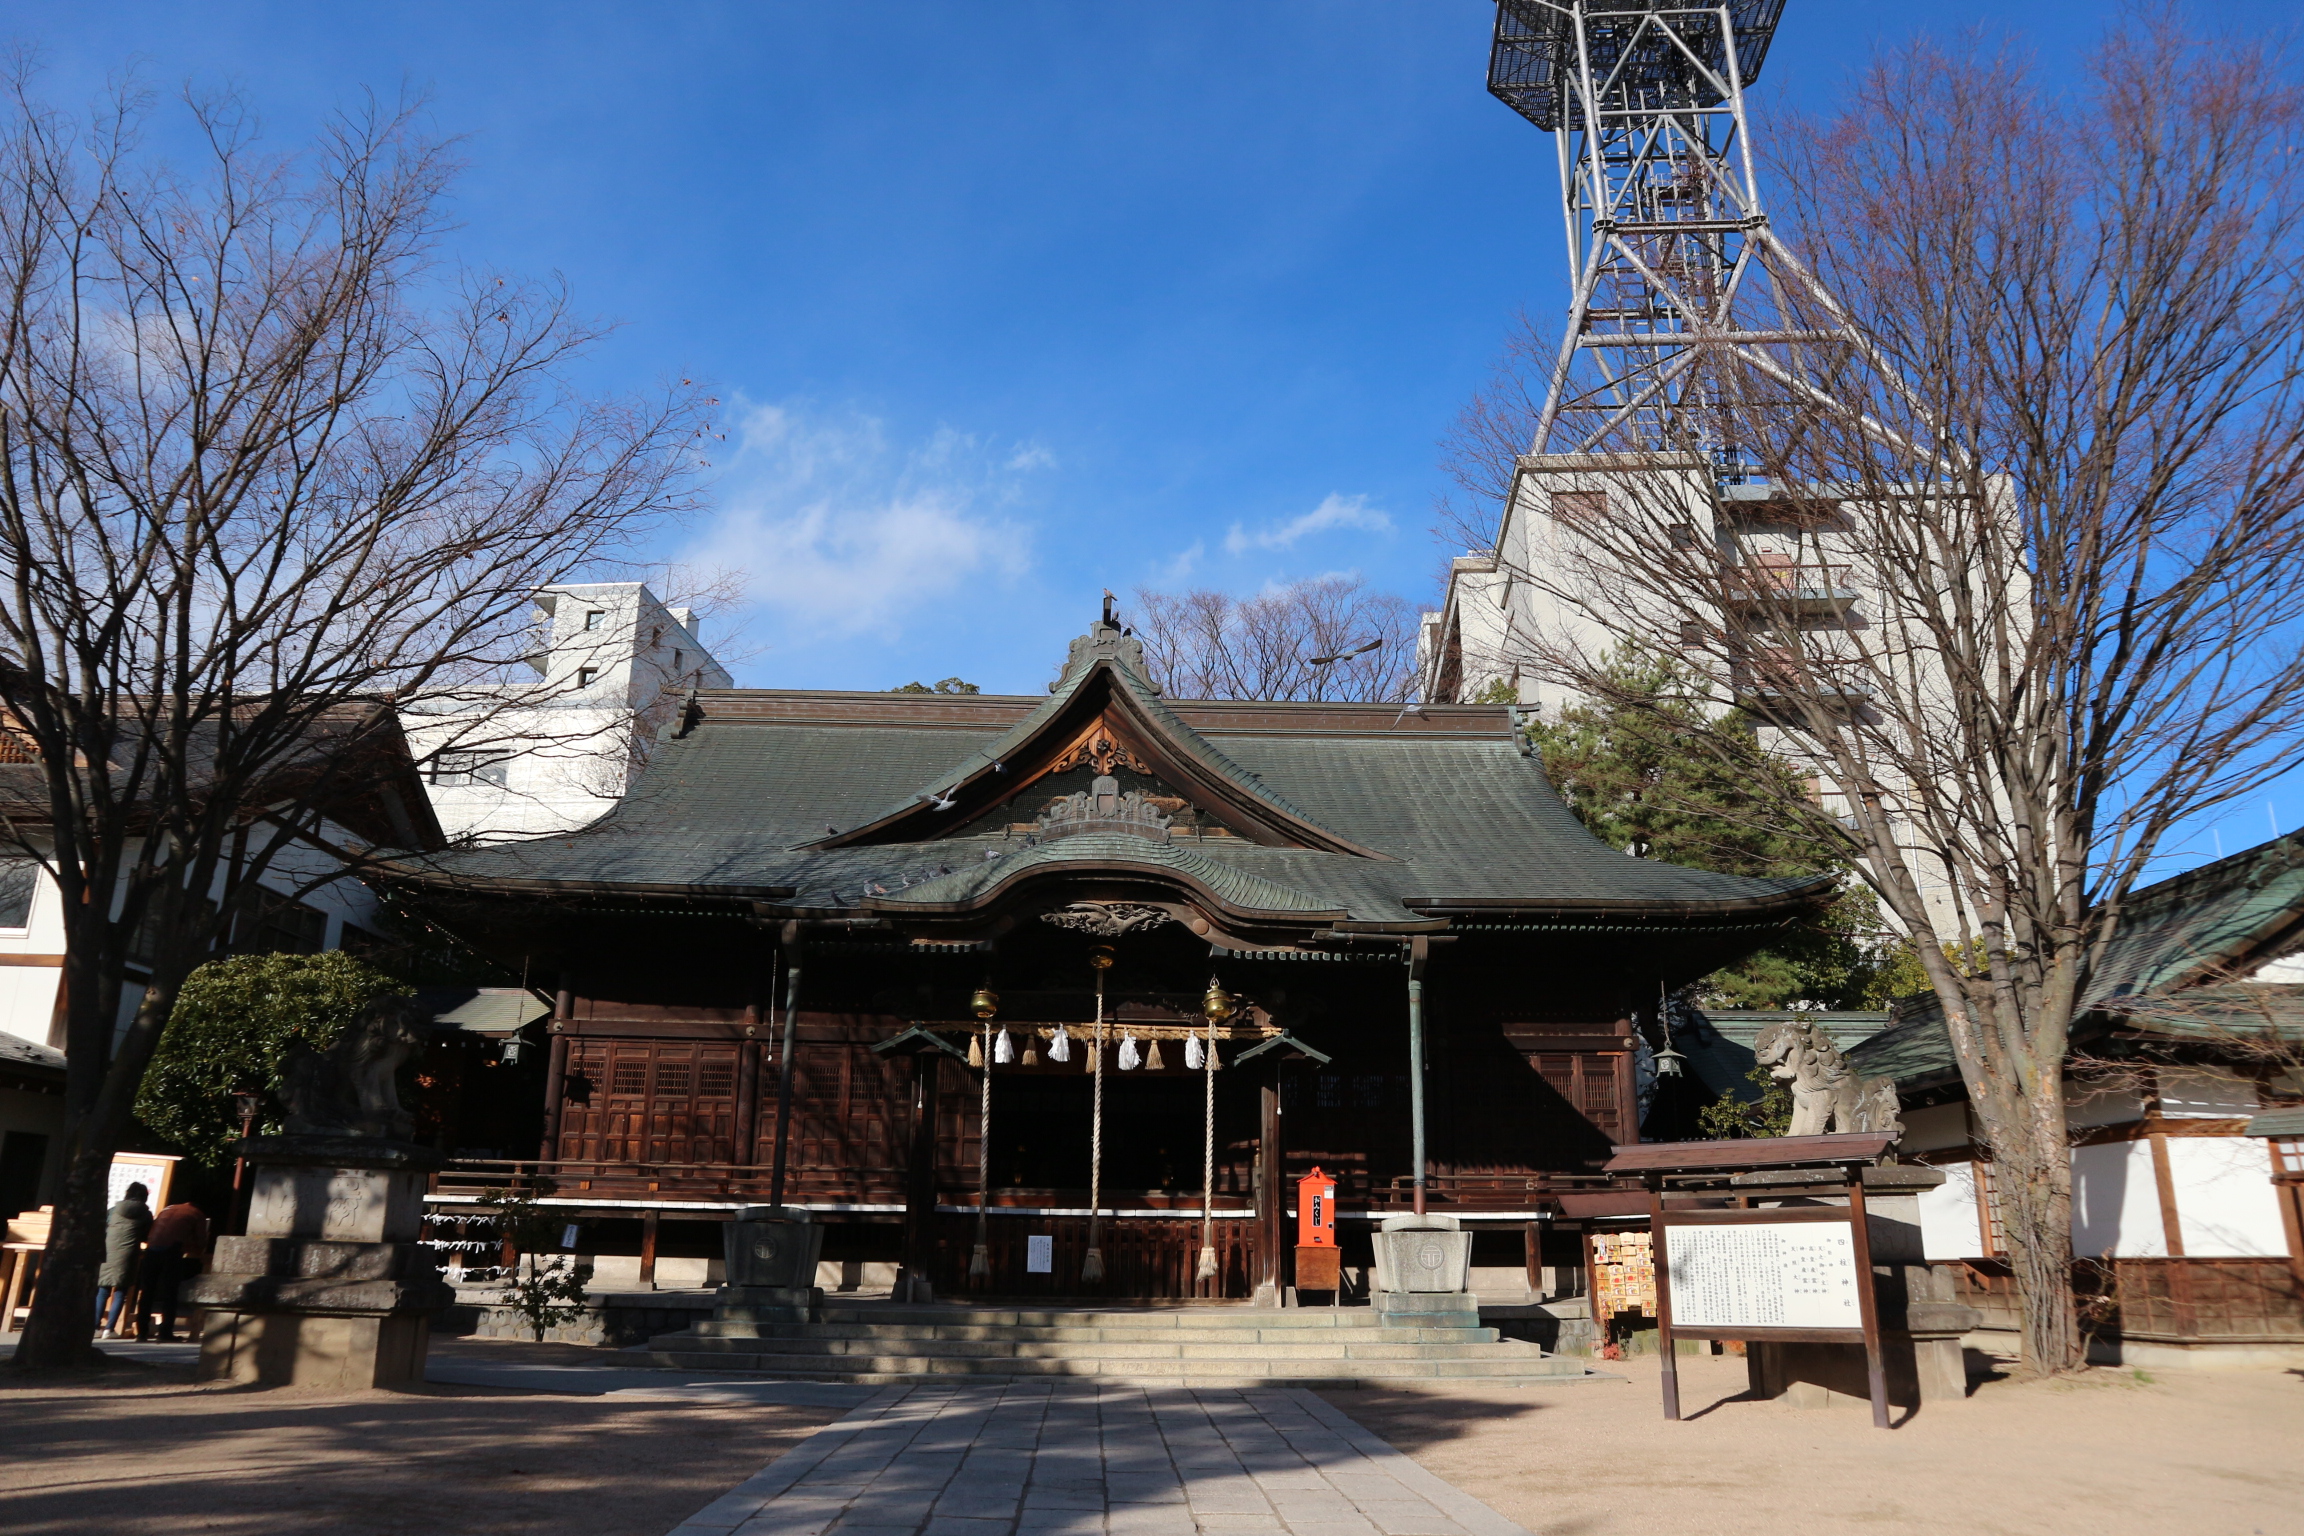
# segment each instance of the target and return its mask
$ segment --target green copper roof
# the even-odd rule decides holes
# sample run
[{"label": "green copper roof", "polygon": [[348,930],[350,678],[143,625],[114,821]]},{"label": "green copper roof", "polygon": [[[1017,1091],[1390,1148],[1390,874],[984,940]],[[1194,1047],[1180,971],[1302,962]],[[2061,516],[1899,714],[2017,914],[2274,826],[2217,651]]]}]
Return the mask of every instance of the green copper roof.
[{"label": "green copper roof", "polygon": [[[1074,645],[1064,674],[1047,700],[729,690],[699,693],[679,732],[658,743],[638,786],[595,825],[563,836],[475,847],[398,866],[407,875],[474,888],[609,887],[755,900],[779,909],[932,917],[995,899],[1017,879],[1119,867],[1202,889],[1229,908],[1303,921],[1430,925],[1426,903],[1471,902],[1563,921],[1663,919],[1763,926],[1796,915],[1821,887],[1818,881],[1749,879],[1628,857],[1587,834],[1523,750],[1504,706],[1434,706],[1415,716],[1391,706],[1175,704],[1150,684],[1134,640],[1105,624]],[[1013,765],[1107,705],[1122,711],[1183,774],[1254,826],[1251,834],[1150,840],[1117,833],[1042,839],[1010,832],[1005,806]],[[1027,795],[1014,802],[1016,823],[1028,822],[1040,803]],[[934,797],[958,793],[967,806],[943,813]]]}]

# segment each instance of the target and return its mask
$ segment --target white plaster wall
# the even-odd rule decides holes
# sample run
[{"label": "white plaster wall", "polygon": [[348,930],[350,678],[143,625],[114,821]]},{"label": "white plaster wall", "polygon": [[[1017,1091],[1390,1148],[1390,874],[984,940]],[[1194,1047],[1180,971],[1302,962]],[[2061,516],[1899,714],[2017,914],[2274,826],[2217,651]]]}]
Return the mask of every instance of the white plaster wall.
[{"label": "white plaster wall", "polygon": [[0,966],[0,1030],[18,1038],[41,1044],[49,1044],[62,968],[53,966]]},{"label": "white plaster wall", "polygon": [[2272,1176],[2268,1142],[2258,1137],[2169,1137],[2166,1141],[2177,1216],[2187,1257],[2282,1257],[2288,1252]]},{"label": "white plaster wall", "polygon": [[2161,1257],[2166,1255],[2156,1179],[2149,1141],[2128,1141],[2080,1147],[2072,1150],[2074,1252],[2083,1257]]},{"label": "white plaster wall", "polygon": [[1978,1206],[1978,1190],[1973,1161],[1935,1165],[1947,1175],[1944,1185],[1921,1192],[1918,1199],[1924,1256],[1932,1262],[1986,1256]]},{"label": "white plaster wall", "polygon": [[[48,1044],[61,970],[55,966],[0,963],[0,1031],[41,1044]],[[60,904],[53,885],[43,876],[35,892],[26,928],[0,928],[0,957],[45,958],[61,956],[64,947]]]}]

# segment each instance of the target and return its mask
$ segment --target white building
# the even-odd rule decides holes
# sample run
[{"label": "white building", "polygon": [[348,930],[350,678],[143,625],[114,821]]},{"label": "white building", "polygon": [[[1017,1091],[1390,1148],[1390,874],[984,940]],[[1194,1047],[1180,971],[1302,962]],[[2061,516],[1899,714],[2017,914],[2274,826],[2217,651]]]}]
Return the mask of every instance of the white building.
[{"label": "white building", "polygon": [[704,648],[692,610],[664,605],[642,582],[557,585],[537,593],[537,646],[529,662],[534,678],[433,709],[413,705],[404,716],[412,749],[423,762],[433,809],[450,840],[487,841],[557,834],[584,826],[602,815],[627,789],[659,727],[689,690],[734,686],[728,671]]}]

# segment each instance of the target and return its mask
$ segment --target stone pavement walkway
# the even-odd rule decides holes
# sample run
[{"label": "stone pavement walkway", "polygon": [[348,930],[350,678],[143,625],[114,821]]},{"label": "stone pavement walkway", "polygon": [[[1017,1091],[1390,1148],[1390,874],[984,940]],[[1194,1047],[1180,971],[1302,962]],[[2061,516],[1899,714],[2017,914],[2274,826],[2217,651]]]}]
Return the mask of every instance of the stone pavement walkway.
[{"label": "stone pavement walkway", "polygon": [[1153,1389],[1039,1382],[1002,1387],[890,1387],[674,1529],[672,1536],[1227,1536],[1525,1536],[1524,1529],[1423,1469],[1310,1391]]}]

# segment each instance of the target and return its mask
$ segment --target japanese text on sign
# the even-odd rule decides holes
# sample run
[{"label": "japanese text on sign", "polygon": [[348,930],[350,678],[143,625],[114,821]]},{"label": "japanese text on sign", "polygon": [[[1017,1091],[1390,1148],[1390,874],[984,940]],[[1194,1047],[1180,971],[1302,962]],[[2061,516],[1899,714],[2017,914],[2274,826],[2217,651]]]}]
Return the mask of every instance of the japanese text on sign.
[{"label": "japanese text on sign", "polygon": [[1690,1328],[1861,1328],[1861,1314],[1852,1228],[1838,1222],[1671,1226],[1666,1230],[1673,1323]]}]

